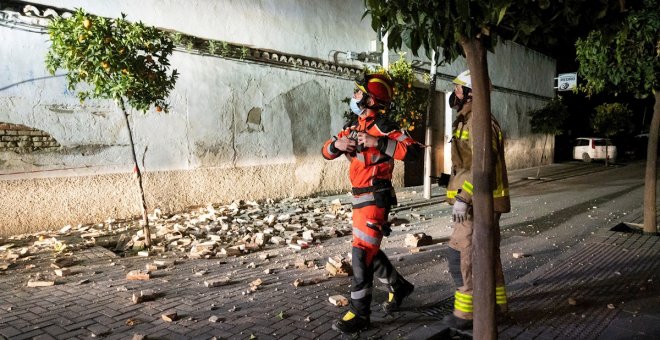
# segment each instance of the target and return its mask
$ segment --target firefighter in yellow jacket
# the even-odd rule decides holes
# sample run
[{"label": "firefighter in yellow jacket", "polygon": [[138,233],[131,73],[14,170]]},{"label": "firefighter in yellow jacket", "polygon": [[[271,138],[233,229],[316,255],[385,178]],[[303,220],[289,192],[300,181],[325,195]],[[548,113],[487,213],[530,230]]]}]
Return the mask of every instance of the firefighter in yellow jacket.
[{"label": "firefighter in yellow jacket", "polygon": [[[472,244],[473,222],[472,197],[473,193],[472,168],[472,138],[470,134],[472,130],[472,87],[470,72],[466,70],[454,79],[454,90],[450,98],[450,105],[458,110],[458,115],[452,126],[451,154],[452,164],[451,176],[447,189],[447,198],[449,203],[453,205],[452,215],[453,221],[453,230],[449,245],[449,268],[457,288],[455,293],[454,312],[443,320],[452,328],[463,329],[468,329],[472,328],[473,310]],[[507,173],[504,156],[504,143],[501,129],[496,119],[491,114],[494,170],[492,181],[493,185],[494,219],[496,250],[495,259],[496,303],[500,312],[507,312],[507,301],[499,248],[500,237],[499,222],[501,214],[510,211],[510,202],[508,188]]]}]

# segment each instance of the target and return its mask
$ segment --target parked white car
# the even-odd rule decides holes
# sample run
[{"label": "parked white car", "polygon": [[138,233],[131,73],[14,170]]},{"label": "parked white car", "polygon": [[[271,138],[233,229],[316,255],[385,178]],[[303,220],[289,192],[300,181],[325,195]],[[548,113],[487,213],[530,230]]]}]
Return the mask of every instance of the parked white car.
[{"label": "parked white car", "polygon": [[[577,138],[573,151],[573,159],[581,160],[585,162],[590,162],[593,160],[603,160],[607,157],[611,162],[615,162],[617,157],[617,149],[615,145],[613,145],[610,139],[590,137]],[[607,147],[607,156],[606,155],[606,145]]]}]

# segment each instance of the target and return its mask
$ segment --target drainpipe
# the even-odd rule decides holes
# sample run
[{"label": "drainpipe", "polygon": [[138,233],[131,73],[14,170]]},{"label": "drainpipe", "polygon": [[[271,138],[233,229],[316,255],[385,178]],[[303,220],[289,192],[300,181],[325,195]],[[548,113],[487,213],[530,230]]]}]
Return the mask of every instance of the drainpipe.
[{"label": "drainpipe", "polygon": [[382,66],[386,71],[389,67],[389,52],[387,40],[388,38],[389,32],[385,32],[382,36],[381,40],[382,44],[382,58],[381,64],[382,62]]},{"label": "drainpipe", "polygon": [[432,50],[432,57],[430,73],[430,81],[428,93],[428,103],[426,117],[425,146],[426,144],[424,155],[424,169],[423,194],[425,199],[431,199],[431,182],[432,160],[432,146],[431,148],[432,140],[432,112],[434,107],[434,103],[436,82],[436,73],[437,69],[436,62],[436,52]]},{"label": "drainpipe", "polygon": [[451,174],[451,148],[449,142],[451,141],[452,135],[453,111],[450,105],[450,97],[453,91],[449,90],[451,91],[445,92],[445,106],[444,110],[445,114],[444,117],[445,121],[444,126],[445,146],[443,149],[444,156],[443,173],[447,174]]}]

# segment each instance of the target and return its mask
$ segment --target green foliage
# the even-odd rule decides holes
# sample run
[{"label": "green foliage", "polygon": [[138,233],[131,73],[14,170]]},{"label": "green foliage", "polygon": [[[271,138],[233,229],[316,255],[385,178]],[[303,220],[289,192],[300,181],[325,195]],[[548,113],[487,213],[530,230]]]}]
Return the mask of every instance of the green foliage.
[{"label": "green foliage", "polygon": [[[388,117],[399,125],[402,129],[410,131],[414,130],[422,122],[427,104],[427,95],[425,91],[413,87],[415,76],[411,65],[404,57],[403,52],[397,61],[391,64],[388,70],[384,70],[381,66],[374,69],[365,68],[365,72],[383,72],[387,73],[394,83],[393,94],[392,100],[394,104],[392,109],[388,111]],[[347,121],[353,118],[354,114],[349,110],[343,114]],[[349,104],[351,98],[347,97],[341,101]]]},{"label": "green foliage", "polygon": [[543,107],[529,112],[531,129],[533,133],[549,134],[558,135],[563,133],[562,127],[569,115],[567,106],[563,102],[561,97],[556,96]]},{"label": "green foliage", "polygon": [[623,22],[618,25],[609,25],[600,30],[593,31],[584,39],[579,39],[576,45],[576,51],[580,75],[585,78],[587,82],[579,88],[589,94],[610,90],[616,94],[621,92],[634,94],[640,97],[644,97],[652,93],[653,89],[657,90],[660,86],[660,9],[656,1],[645,1],[643,7],[638,10],[630,11]]},{"label": "green foliage", "polygon": [[208,46],[207,48],[209,53],[211,54],[215,54],[218,49],[218,44],[217,42],[213,40],[209,40],[208,42]]},{"label": "green foliage", "polygon": [[241,47],[240,52],[240,59],[245,59],[249,54],[249,49],[246,47]]},{"label": "green foliage", "polygon": [[415,76],[411,64],[404,58],[404,54],[400,54],[400,58],[389,66],[387,72],[394,82],[393,97],[394,107],[389,113],[389,118],[398,123],[401,128],[410,131],[414,130],[422,121],[427,108],[427,93],[423,90],[419,90],[412,86],[415,80]]},{"label": "green foliage", "polygon": [[383,29],[388,34],[388,46],[398,50],[403,45],[408,46],[416,56],[421,47],[430,59],[431,50],[436,50],[439,62],[451,62],[463,53],[461,43],[471,39],[479,39],[484,46],[490,49],[501,39],[506,40],[510,39],[525,44],[552,44],[564,32],[568,32],[572,26],[584,25],[588,22],[602,18],[608,11],[608,1],[567,0],[561,1],[539,0],[505,0],[483,1],[447,0],[365,0],[366,10],[364,16],[371,16],[372,28],[376,31]]},{"label": "green foliage", "polygon": [[592,118],[592,126],[596,132],[605,136],[608,137],[612,136],[620,132],[630,129],[630,120],[632,112],[626,104],[616,103],[606,103],[600,105],[595,108],[595,114]]},{"label": "green foliage", "polygon": [[157,111],[169,109],[165,99],[174,87],[178,75],[175,69],[168,76],[169,60],[174,44],[165,34],[152,27],[147,27],[141,23],[132,23],[125,20],[125,14],[119,19],[109,19],[89,15],[79,8],[71,18],[57,18],[51,21],[48,30],[52,44],[46,58],[46,67],[52,75],[60,68],[68,71],[66,76],[69,89],[75,91],[79,82],[90,84],[89,89],[79,91],[78,95],[81,101],[91,97],[127,101],[129,105],[145,113],[153,104]]}]

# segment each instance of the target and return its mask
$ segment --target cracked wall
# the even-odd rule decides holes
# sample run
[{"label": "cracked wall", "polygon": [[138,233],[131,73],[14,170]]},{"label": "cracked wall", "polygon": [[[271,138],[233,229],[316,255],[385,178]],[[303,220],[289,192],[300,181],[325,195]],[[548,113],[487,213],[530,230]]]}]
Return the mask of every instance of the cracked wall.
[{"label": "cracked wall", "polygon": [[[354,86],[350,79],[296,69],[175,51],[171,62],[181,75],[170,97],[171,112],[129,112],[139,163],[145,171],[145,192],[149,210],[179,211],[187,207],[245,199],[255,200],[348,191],[348,162],[343,158],[329,162],[320,155],[321,144],[342,128],[346,104],[340,101],[351,94]],[[0,122],[25,126],[45,133],[58,142],[58,147],[30,152],[0,151],[0,236],[138,215],[140,207],[125,123],[116,105],[110,100],[89,100],[81,104],[73,91],[68,90],[61,70],[53,77],[46,72],[43,60],[48,47],[46,35],[0,26],[0,60],[7,61],[0,64]],[[132,19],[193,34],[329,60],[329,51],[364,51],[375,36],[367,20],[361,21],[362,1],[342,0],[342,7],[326,1],[302,1],[287,10],[276,1],[261,0],[210,2],[193,0],[184,10],[173,1],[116,2],[44,1],[36,2],[65,7],[82,6],[93,13],[115,17],[122,10]],[[530,136],[525,110],[542,104],[542,100],[494,93],[494,113],[499,117],[508,136],[507,157],[512,168],[534,165],[529,156],[540,149],[538,136]],[[488,58],[502,69],[490,67],[494,83],[503,82],[516,89],[530,88],[538,94],[553,86],[535,83],[536,73],[530,70],[528,79],[520,80],[509,76],[511,64],[522,65],[542,63],[544,76],[555,63],[515,46]],[[464,68],[462,61],[440,68],[448,74],[456,74]],[[397,161],[394,179],[396,187],[403,183],[403,164]],[[439,81],[437,89],[441,91],[451,87],[450,83]],[[254,27],[243,23],[255,20],[262,23]],[[227,33],[237,27],[243,30],[233,35]],[[159,8],[155,12],[144,8]]]}]

